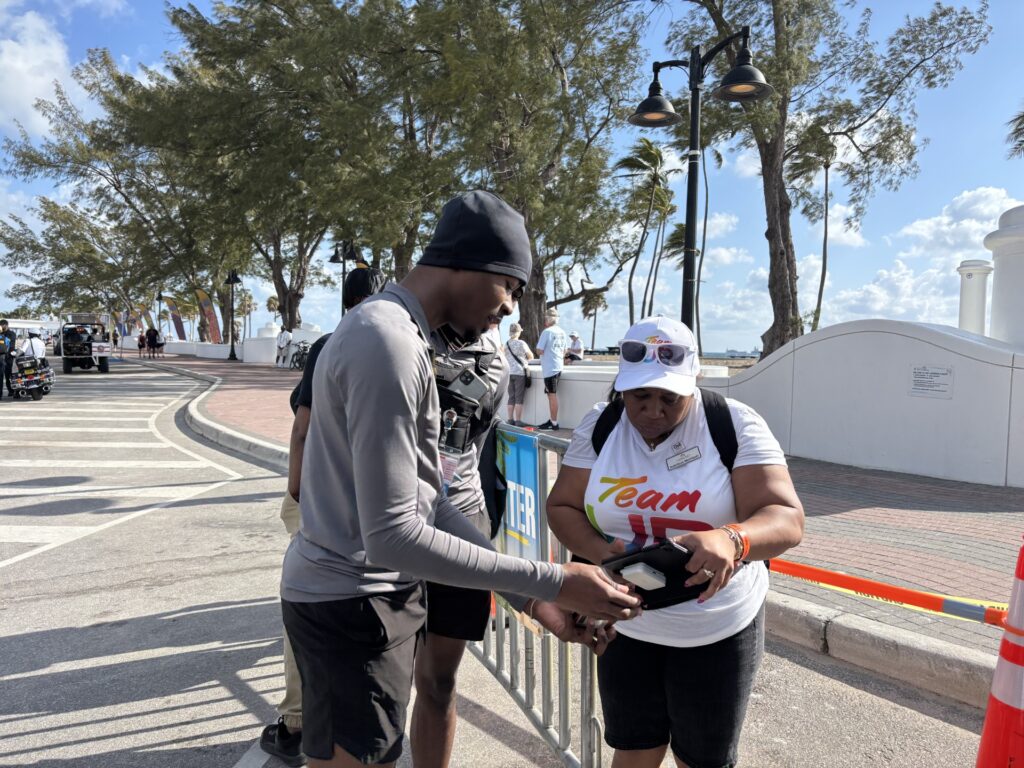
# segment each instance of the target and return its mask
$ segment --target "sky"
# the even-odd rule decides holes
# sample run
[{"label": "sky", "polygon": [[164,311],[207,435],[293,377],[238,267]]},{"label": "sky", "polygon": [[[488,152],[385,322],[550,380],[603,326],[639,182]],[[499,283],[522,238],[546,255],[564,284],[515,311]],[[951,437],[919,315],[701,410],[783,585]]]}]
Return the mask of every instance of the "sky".
[{"label": "sky", "polygon": [[[845,196],[840,182],[833,174],[828,271],[821,323],[825,326],[869,317],[956,325],[960,279],[954,269],[964,259],[991,257],[981,240],[996,228],[999,214],[1024,202],[1024,160],[1007,160],[1006,123],[1024,107],[1024,92],[1007,84],[1006,72],[1017,71],[1019,29],[1024,28],[1024,1],[992,0],[989,18],[993,28],[988,44],[971,57],[947,89],[923,92],[917,100],[917,135],[927,143],[917,154],[921,172],[896,191],[878,190],[858,231],[844,230]],[[0,0],[0,137],[14,135],[17,120],[36,138],[47,128],[32,106],[36,99],[52,98],[54,79],[64,84],[79,104],[86,98],[73,83],[70,72],[90,48],[106,47],[127,71],[158,65],[164,52],[181,46],[158,0]],[[704,351],[760,349],[760,335],[771,325],[763,194],[756,155],[727,149],[723,168],[709,168],[711,208],[701,305]],[[794,213],[792,224],[799,265],[801,313],[813,310],[821,268],[821,224],[813,225]],[[37,194],[68,200],[68,191],[0,176],[0,218],[11,214],[27,217]],[[595,346],[615,344],[629,327],[624,276],[608,292],[609,309],[598,316]],[[932,0],[887,0],[859,5],[873,8],[872,34],[883,39],[907,16],[928,13]],[[309,289],[301,305],[303,319],[329,330],[339,321],[340,299],[338,290]],[[646,40],[650,61],[681,56],[663,45],[672,19],[683,14],[684,3],[675,0],[656,13]],[[673,271],[660,283],[654,313],[679,317],[682,274]],[[593,330],[574,304],[560,306],[562,328],[579,331],[589,346]],[[624,125],[613,134],[617,157],[642,135],[667,142],[669,136]],[[666,70],[661,79],[673,95],[684,88],[684,70]],[[679,172],[672,179],[681,222],[685,203],[685,175]],[[272,288],[249,277],[245,282],[262,307]],[[647,62],[636,76],[637,102],[646,94],[650,69]],[[272,319],[263,310],[253,317],[256,328]],[[0,274],[0,293],[11,286],[12,276]],[[638,275],[646,275],[646,262],[641,260]],[[751,41],[756,66],[758,41]],[[15,304],[3,296],[0,308]],[[960,0],[973,8],[977,0]],[[591,275],[602,284],[600,270]]]}]

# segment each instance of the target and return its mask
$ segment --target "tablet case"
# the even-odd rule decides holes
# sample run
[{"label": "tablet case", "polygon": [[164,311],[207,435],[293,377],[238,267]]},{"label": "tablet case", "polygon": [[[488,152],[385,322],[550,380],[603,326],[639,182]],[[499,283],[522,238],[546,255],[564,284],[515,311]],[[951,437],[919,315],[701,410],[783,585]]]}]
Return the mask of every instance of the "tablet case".
[{"label": "tablet case", "polygon": [[694,575],[684,568],[692,555],[688,550],[671,540],[667,540],[660,543],[646,547],[636,551],[605,560],[601,565],[606,569],[617,574],[624,568],[635,563],[644,563],[662,573],[666,580],[666,586],[650,591],[635,586],[636,593],[643,601],[642,605],[645,610],[654,610],[674,605],[697,598],[708,587],[706,582],[687,587],[684,582]]}]

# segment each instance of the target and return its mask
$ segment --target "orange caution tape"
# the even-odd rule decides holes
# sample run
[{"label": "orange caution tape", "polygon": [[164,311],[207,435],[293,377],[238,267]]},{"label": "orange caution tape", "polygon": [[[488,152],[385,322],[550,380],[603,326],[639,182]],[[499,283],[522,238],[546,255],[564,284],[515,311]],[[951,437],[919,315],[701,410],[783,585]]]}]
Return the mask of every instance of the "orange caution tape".
[{"label": "orange caution tape", "polygon": [[967,600],[888,584],[860,577],[781,559],[771,559],[772,571],[805,580],[849,591],[862,596],[992,625],[1005,629],[1015,635],[1024,636],[1024,631],[1006,625],[1007,610],[981,601]]}]

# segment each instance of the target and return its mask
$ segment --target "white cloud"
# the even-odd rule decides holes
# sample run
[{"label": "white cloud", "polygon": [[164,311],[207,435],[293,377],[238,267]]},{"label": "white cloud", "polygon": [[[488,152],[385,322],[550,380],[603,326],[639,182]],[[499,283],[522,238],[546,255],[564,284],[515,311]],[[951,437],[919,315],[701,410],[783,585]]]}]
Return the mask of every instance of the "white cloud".
[{"label": "white cloud", "polygon": [[66,13],[78,8],[95,10],[102,17],[109,17],[130,10],[125,0],[60,0],[59,4],[62,10]]},{"label": "white cloud", "polygon": [[1005,189],[990,187],[979,187],[961,193],[936,216],[914,221],[899,230],[897,236],[911,241],[909,246],[898,254],[901,258],[910,259],[928,257],[935,263],[940,263],[953,267],[965,258],[990,258],[990,254],[983,246],[983,238],[996,228],[1001,213],[1022,203],[1010,196]]},{"label": "white cloud", "polygon": [[[852,212],[852,207],[841,204],[830,205],[829,214],[829,245],[846,246],[856,248],[863,247],[869,245],[859,228],[847,228],[845,220]],[[812,227],[819,239],[823,236],[823,222],[819,222]]]},{"label": "white cloud", "polygon": [[760,160],[757,154],[750,150],[745,150],[739,153],[733,166],[735,173],[742,178],[750,178],[760,176],[761,172],[761,167]]},{"label": "white cloud", "polygon": [[[974,258],[989,259],[992,255],[983,246],[983,238],[998,226],[998,216],[1009,208],[1022,204],[1001,188],[980,187],[959,194],[934,217],[915,220],[898,231],[894,239],[910,240],[908,246],[899,253],[892,266],[878,271],[870,282],[859,287],[842,290],[830,297],[827,293],[823,308],[823,321],[830,323],[869,318],[883,318],[956,325],[959,305],[959,277],[955,270],[961,260]],[[800,272],[806,279],[807,267]]]},{"label": "white cloud", "polygon": [[735,214],[716,212],[710,214],[708,218],[707,231],[707,237],[709,240],[718,238],[731,233],[737,228],[738,222],[738,218]]},{"label": "white cloud", "polygon": [[19,16],[3,16],[4,10],[0,5],[0,18],[4,20],[5,35],[0,41],[0,127],[13,127],[16,120],[21,122],[30,133],[41,134],[46,128],[46,122],[34,109],[34,102],[40,98],[53,98],[53,81],[70,82],[71,65],[64,39],[52,23],[35,11],[29,11]]},{"label": "white cloud", "polygon": [[754,259],[746,249],[741,247],[725,247],[718,246],[707,249],[706,257],[706,264],[725,266],[742,263],[753,263]]}]

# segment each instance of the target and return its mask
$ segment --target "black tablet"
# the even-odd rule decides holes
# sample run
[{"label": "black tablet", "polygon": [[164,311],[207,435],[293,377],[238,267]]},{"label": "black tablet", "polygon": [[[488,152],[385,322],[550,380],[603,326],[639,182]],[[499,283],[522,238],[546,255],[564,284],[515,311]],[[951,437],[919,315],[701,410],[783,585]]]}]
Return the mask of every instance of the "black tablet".
[{"label": "black tablet", "polygon": [[685,586],[686,580],[693,576],[685,567],[691,556],[690,551],[670,539],[630,553],[605,560],[601,565],[607,570],[618,575],[628,582],[633,584],[645,610],[655,610],[695,599],[707,588],[706,582],[691,586]]}]

